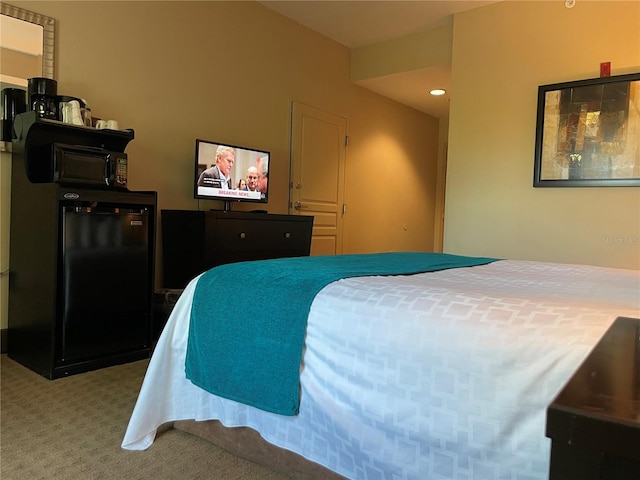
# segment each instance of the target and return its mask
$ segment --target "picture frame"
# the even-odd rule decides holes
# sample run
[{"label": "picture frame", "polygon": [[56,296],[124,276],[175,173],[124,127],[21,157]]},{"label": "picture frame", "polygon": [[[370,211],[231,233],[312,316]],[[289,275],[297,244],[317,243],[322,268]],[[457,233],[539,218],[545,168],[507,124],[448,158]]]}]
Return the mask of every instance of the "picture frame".
[{"label": "picture frame", "polygon": [[640,186],[640,73],[621,75],[538,86],[533,187]]}]

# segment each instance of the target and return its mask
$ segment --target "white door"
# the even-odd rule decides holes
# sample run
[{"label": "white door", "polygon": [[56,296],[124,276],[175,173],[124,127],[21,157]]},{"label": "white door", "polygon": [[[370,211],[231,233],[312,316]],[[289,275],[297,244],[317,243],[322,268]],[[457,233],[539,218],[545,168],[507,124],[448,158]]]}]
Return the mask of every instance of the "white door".
[{"label": "white door", "polygon": [[294,214],[315,216],[311,246],[311,255],[332,255],[342,253],[342,240],[344,201],[344,184],[346,153],[346,118],[335,115],[294,101],[292,107],[290,213]]}]

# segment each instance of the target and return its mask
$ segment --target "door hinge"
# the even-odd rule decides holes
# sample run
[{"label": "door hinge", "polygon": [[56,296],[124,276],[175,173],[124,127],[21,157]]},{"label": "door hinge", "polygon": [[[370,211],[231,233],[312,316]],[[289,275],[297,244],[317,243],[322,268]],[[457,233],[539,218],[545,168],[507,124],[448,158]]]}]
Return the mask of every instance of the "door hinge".
[{"label": "door hinge", "polygon": [[345,215],[346,213],[346,205],[347,204],[343,203],[342,208],[342,214]]},{"label": "door hinge", "polygon": [[347,134],[345,137],[345,147],[347,147],[349,143],[349,137]]}]

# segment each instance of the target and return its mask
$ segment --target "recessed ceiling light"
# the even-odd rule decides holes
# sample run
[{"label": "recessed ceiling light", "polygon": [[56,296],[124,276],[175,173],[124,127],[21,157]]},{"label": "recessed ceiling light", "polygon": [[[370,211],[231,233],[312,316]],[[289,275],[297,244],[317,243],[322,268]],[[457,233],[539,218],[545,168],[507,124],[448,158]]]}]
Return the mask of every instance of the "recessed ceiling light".
[{"label": "recessed ceiling light", "polygon": [[444,95],[446,92],[445,90],[441,89],[434,89],[429,92],[431,95],[438,96]]}]

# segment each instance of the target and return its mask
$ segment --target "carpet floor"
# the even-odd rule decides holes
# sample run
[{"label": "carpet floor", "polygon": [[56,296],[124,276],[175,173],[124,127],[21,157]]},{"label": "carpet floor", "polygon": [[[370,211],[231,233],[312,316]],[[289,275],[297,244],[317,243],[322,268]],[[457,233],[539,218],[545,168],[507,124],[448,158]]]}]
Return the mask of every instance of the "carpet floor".
[{"label": "carpet floor", "polygon": [[169,429],[158,436],[155,443],[144,452],[121,450],[120,445],[140,388],[148,360],[121,365],[50,381],[38,375],[5,356],[0,355],[0,479],[5,480],[46,480],[148,479],[283,480],[287,477],[235,456],[197,437],[177,430]]}]

